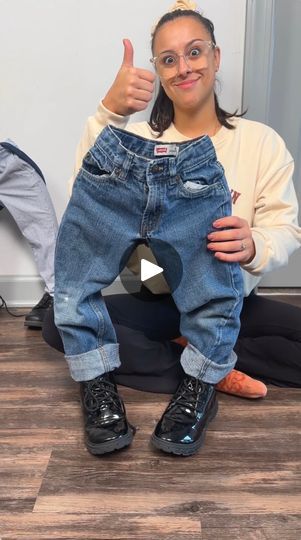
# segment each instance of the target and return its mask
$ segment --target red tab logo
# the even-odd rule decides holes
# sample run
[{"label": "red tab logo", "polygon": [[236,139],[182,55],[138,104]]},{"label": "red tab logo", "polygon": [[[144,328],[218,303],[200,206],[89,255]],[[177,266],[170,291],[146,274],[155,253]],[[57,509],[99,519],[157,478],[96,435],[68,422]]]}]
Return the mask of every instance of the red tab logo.
[{"label": "red tab logo", "polygon": [[167,144],[165,145],[156,145],[154,148],[154,155],[156,156],[160,155],[173,156],[177,156],[178,154],[178,148],[176,144]]},{"label": "red tab logo", "polygon": [[168,155],[169,151],[168,146],[156,146],[154,150],[154,155],[160,155],[164,154]]}]

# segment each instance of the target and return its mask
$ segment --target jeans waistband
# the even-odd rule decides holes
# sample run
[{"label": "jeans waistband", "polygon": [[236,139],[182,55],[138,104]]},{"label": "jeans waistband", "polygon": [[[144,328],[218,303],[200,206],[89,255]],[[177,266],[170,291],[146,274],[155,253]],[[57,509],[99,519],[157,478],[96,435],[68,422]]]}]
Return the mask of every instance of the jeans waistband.
[{"label": "jeans waistband", "polygon": [[110,161],[115,166],[123,169],[131,167],[137,171],[143,172],[154,173],[158,176],[172,175],[201,166],[211,160],[216,159],[216,153],[212,142],[209,136],[205,135],[201,137],[187,141],[181,142],[166,142],[151,140],[110,125],[105,127],[96,140],[94,146],[91,151],[96,160],[102,155],[105,159]]}]

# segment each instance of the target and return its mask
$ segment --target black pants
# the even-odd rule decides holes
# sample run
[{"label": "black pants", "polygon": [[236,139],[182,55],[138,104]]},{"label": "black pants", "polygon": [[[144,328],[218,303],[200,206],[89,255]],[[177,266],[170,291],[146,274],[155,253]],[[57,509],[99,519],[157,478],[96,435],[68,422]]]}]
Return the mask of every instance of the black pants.
[{"label": "black pants", "polygon": [[[105,296],[106,305],[115,329],[120,348],[121,367],[114,371],[116,382],[137,389],[155,392],[173,393],[184,373],[180,363],[180,356],[183,349],[180,345],[170,341],[180,335],[179,326],[181,316],[170,294],[154,295],[142,285],[141,292],[134,295],[126,294],[109,295]],[[235,368],[265,382],[286,387],[301,387],[301,308],[253,294],[245,298],[241,316],[241,329],[235,348],[238,358]],[[54,324],[53,311],[49,311],[43,326],[43,337],[48,344],[63,353],[63,346],[60,336]]]}]

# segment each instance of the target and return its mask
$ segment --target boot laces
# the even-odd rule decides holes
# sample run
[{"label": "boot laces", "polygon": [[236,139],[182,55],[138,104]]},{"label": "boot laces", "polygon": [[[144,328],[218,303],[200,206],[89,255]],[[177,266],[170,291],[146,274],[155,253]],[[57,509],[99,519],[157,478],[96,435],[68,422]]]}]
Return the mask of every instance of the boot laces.
[{"label": "boot laces", "polygon": [[53,302],[53,298],[47,293],[45,293],[41,299],[34,307],[34,309],[38,309],[42,308],[49,307],[51,306]]},{"label": "boot laces", "polygon": [[167,408],[166,415],[170,418],[179,422],[183,423],[187,422],[187,416],[191,419],[195,417],[197,407],[199,399],[200,394],[204,391],[205,387],[204,383],[197,379],[185,378],[182,382]]},{"label": "boot laces", "polygon": [[100,377],[96,377],[98,378],[92,380],[85,383],[84,401],[84,405],[87,411],[91,414],[96,413],[108,407],[120,412],[120,408],[124,413],[124,407],[122,402],[118,394],[114,383],[109,380]]}]

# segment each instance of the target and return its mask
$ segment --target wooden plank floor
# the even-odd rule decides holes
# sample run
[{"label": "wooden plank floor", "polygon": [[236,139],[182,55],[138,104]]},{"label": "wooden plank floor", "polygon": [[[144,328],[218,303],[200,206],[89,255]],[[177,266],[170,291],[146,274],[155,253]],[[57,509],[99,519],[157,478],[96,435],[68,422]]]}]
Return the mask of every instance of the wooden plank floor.
[{"label": "wooden plank floor", "polygon": [[[300,450],[300,412],[301,390],[270,387],[267,398],[259,401],[244,400],[219,393],[219,413],[209,428],[205,445],[198,455],[188,458],[162,454],[149,446],[149,437],[170,396],[142,392],[120,387],[130,421],[137,426],[137,433],[131,448],[100,458],[90,456],[83,444],[82,424],[77,385],[70,378],[62,355],[51,349],[43,342],[40,331],[24,329],[22,318],[14,319],[0,309],[0,355],[1,371],[0,396],[0,540],[53,540],[57,539],[110,540],[301,540]],[[301,305],[300,296],[292,302]]]}]

